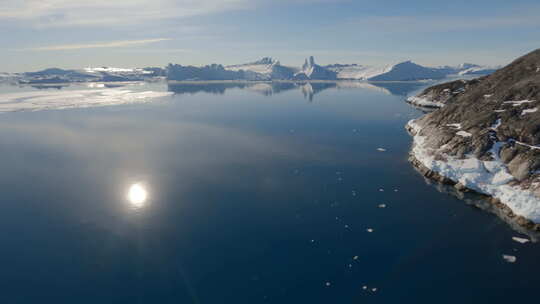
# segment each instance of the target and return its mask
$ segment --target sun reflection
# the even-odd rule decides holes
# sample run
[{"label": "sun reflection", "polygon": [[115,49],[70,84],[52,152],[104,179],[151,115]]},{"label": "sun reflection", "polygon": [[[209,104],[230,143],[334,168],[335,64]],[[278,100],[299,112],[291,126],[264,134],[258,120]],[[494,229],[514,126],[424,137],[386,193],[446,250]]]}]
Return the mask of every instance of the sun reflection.
[{"label": "sun reflection", "polygon": [[137,183],[130,186],[127,197],[132,206],[136,208],[140,208],[144,206],[146,201],[148,197],[148,193],[144,186],[138,183]]}]

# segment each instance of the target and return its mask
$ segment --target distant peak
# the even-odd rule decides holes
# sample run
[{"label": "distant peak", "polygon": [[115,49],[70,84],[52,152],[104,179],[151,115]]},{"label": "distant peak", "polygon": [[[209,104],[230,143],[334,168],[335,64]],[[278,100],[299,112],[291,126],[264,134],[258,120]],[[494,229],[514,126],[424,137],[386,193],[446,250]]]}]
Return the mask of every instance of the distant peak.
[{"label": "distant peak", "polygon": [[277,61],[271,57],[263,57],[263,58],[257,61],[253,62],[253,64],[259,64],[268,65],[276,63]]},{"label": "distant peak", "polygon": [[409,60],[407,60],[402,62],[401,62],[395,65],[416,65],[413,61]]},{"label": "distant peak", "polygon": [[305,70],[310,68],[314,66],[315,66],[315,61],[313,56],[308,57],[310,58],[306,58],[304,63],[303,68]]}]

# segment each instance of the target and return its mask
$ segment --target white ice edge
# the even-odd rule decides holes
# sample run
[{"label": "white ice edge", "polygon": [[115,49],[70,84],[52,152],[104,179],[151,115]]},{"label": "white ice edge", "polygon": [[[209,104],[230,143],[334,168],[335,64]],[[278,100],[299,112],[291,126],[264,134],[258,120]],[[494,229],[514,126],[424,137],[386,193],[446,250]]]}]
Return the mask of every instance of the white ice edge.
[{"label": "white ice edge", "polygon": [[172,92],[138,91],[133,91],[128,89],[114,88],[109,89],[96,89],[76,90],[54,91],[38,91],[24,92],[0,94],[0,113],[22,111],[29,111],[52,110],[94,107],[151,102],[157,98],[172,95]]},{"label": "white ice edge", "polygon": [[439,108],[444,107],[444,104],[440,102],[436,102],[428,99],[424,97],[420,97],[412,96],[410,97],[408,97],[407,100],[408,102],[414,105],[426,107],[434,107]]},{"label": "white ice edge", "polygon": [[420,135],[421,128],[412,120],[407,124],[416,134],[413,138],[413,147],[411,153],[420,163],[429,169],[445,177],[462,184],[466,187],[476,191],[496,198],[511,209],[517,215],[522,216],[536,223],[540,223],[540,198],[534,195],[532,191],[522,189],[518,186],[509,185],[510,181],[514,180],[513,176],[509,173],[505,165],[498,157],[500,148],[505,144],[502,142],[495,143],[491,150],[494,160],[492,161],[482,161],[469,155],[469,157],[464,159],[459,159],[446,155],[446,161],[443,161],[434,159],[436,150],[426,147],[426,137]]}]

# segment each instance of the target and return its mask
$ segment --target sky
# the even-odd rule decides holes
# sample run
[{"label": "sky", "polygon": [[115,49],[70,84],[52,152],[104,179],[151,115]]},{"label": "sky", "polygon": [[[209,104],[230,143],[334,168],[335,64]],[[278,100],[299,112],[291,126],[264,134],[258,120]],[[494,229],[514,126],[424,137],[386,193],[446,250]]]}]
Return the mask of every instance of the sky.
[{"label": "sky", "polygon": [[456,0],[450,1],[426,0],[151,0],[0,0],[0,35],[3,41],[0,45],[0,72],[32,71],[49,67],[76,68],[103,66],[128,67],[163,66],[169,63],[188,65],[201,65],[213,63],[234,64],[250,62],[266,56],[280,60],[282,64],[300,66],[307,56],[314,56],[319,64],[348,63],[383,65],[409,60],[428,66],[455,65],[466,62],[488,65],[503,65],[520,56],[540,47],[540,1],[536,0]]}]

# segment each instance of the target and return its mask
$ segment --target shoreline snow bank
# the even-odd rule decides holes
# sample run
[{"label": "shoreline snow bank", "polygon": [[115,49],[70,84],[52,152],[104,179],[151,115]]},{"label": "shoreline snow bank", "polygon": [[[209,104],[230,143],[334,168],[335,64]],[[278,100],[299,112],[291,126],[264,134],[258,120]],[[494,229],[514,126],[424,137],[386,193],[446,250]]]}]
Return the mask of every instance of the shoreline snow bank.
[{"label": "shoreline snow bank", "polygon": [[470,155],[464,159],[460,159],[444,154],[436,149],[429,148],[425,145],[427,137],[420,135],[422,128],[412,120],[406,124],[413,134],[413,146],[410,154],[419,162],[428,169],[440,175],[477,192],[491,196],[498,199],[516,214],[536,223],[540,223],[540,198],[535,195],[531,191],[523,189],[517,185],[509,185],[515,179],[508,171],[505,164],[499,159],[499,151],[505,142],[499,142],[495,143],[490,151],[494,159],[493,161],[482,161]]},{"label": "shoreline snow bank", "polygon": [[23,111],[31,111],[52,110],[106,106],[149,102],[156,98],[173,95],[171,92],[141,91],[134,91],[127,89],[110,88],[112,89],[62,90],[64,91],[36,91],[0,94],[0,113]]},{"label": "shoreline snow bank", "polygon": [[435,102],[423,97],[412,96],[407,98],[407,102],[411,103],[411,104],[423,107],[440,108],[444,106],[444,104],[440,102]]}]

